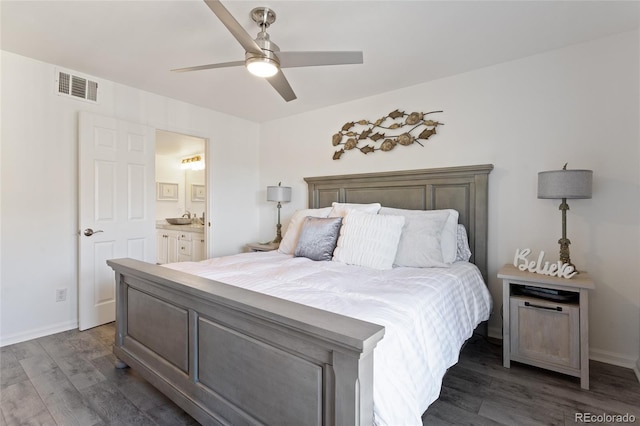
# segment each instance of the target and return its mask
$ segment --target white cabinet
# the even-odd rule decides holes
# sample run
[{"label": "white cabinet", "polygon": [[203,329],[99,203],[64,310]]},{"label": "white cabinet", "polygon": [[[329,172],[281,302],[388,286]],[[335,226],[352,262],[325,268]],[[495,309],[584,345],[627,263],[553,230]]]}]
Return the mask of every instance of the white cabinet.
[{"label": "white cabinet", "polygon": [[156,229],[156,264],[172,263],[178,261],[178,241],[179,233],[178,231],[163,229]]},{"label": "white cabinet", "polygon": [[179,234],[177,231],[172,231],[167,231],[168,249],[168,263],[172,263],[180,261],[179,260],[178,254]]},{"label": "white cabinet", "polygon": [[581,378],[581,388],[589,389],[588,292],[596,287],[588,274],[583,271],[571,279],[548,276],[519,270],[512,265],[506,265],[498,272],[498,278],[503,279],[503,366],[509,368],[512,360],[556,371]]},{"label": "white cabinet", "polygon": [[184,261],[192,261],[191,250],[192,233],[188,232],[178,232],[177,251],[177,261],[181,262]]},{"label": "white cabinet", "polygon": [[160,264],[187,261],[198,261],[204,259],[204,234],[200,232],[193,232],[162,229],[157,229],[156,238],[157,243],[156,252],[156,263]]},{"label": "white cabinet", "polygon": [[205,259],[205,245],[204,234],[197,233],[193,235],[192,244],[192,257],[194,261],[199,261]]},{"label": "white cabinet", "polygon": [[156,264],[163,264],[168,263],[168,248],[167,231],[160,229],[156,229]]}]

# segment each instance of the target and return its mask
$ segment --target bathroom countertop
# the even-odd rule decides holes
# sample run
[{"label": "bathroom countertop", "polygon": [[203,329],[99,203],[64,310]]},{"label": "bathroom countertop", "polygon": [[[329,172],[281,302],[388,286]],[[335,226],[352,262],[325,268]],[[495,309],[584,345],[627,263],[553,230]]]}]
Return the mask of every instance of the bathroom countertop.
[{"label": "bathroom countertop", "polygon": [[198,224],[176,225],[172,225],[166,222],[156,222],[156,229],[163,229],[190,232],[200,233],[204,233],[204,226]]}]

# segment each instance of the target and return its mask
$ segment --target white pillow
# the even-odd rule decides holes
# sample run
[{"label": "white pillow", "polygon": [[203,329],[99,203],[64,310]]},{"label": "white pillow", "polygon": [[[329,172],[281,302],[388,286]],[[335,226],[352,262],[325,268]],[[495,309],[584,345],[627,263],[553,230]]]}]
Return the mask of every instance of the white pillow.
[{"label": "white pillow", "polygon": [[282,240],[277,251],[284,254],[293,255],[295,249],[298,243],[298,240],[301,228],[304,221],[307,216],[313,217],[326,218],[332,209],[331,207],[316,209],[303,209],[295,211],[290,220]]},{"label": "white pillow", "polygon": [[381,203],[361,204],[347,203],[343,203],[333,202],[331,212],[329,213],[329,217],[345,217],[349,211],[353,210],[357,210],[366,213],[377,214],[381,207]]},{"label": "white pillow", "polygon": [[405,219],[401,216],[383,216],[351,210],[343,220],[343,224],[334,254],[333,260],[338,262],[384,270],[392,268]]},{"label": "white pillow", "polygon": [[[442,261],[446,264],[451,264],[456,260],[457,250],[457,229],[459,213],[453,209],[427,210],[418,210],[398,209],[386,207],[382,207],[379,212],[380,215],[399,215],[408,218],[420,217],[424,220],[434,219],[440,221],[444,216],[445,220],[440,237],[440,244],[442,255]],[[419,247],[423,242],[403,242],[403,245],[409,245],[413,247]],[[409,232],[406,236],[413,239],[418,237]]]},{"label": "white pillow", "polygon": [[405,215],[405,224],[403,228],[394,263],[396,266],[415,267],[423,268],[430,267],[445,267],[449,266],[443,259],[441,244],[442,231],[449,214],[448,212],[443,212],[438,215]]},{"label": "white pillow", "polygon": [[458,211],[451,209],[445,209],[446,212],[447,210],[450,214],[445,224],[442,235],[441,244],[443,256],[443,261],[450,264],[455,262],[457,253],[457,228],[459,215]]}]

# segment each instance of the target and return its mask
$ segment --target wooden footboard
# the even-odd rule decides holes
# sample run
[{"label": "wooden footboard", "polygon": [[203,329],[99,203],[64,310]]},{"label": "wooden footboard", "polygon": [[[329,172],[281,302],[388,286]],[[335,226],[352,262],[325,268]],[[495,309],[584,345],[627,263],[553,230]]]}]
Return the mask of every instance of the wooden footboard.
[{"label": "wooden footboard", "polygon": [[134,369],[202,424],[241,425],[265,424],[272,425],[371,425],[373,421],[373,349],[384,334],[384,327],[151,264],[130,259],[119,259],[106,262],[115,270],[117,307],[116,334],[114,353],[119,359]]}]

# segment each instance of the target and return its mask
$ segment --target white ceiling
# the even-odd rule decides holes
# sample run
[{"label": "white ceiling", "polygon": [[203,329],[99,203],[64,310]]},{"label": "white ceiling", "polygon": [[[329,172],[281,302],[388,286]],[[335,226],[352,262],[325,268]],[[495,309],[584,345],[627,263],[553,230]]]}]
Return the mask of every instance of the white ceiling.
[{"label": "white ceiling", "polygon": [[173,74],[169,69],[212,63],[242,60],[245,52],[203,1],[2,1],[1,5],[1,49],[50,63],[95,77],[109,80],[258,122],[267,121],[393,90],[621,32],[638,29],[640,4],[636,1],[355,1],[226,1],[222,2],[253,37],[259,30],[248,14],[256,6],[269,6],[277,13],[277,21],[268,29],[272,40],[284,51],[315,50],[363,50],[365,64],[288,69],[284,72],[299,98],[286,104],[267,82],[252,76],[242,67]]}]

